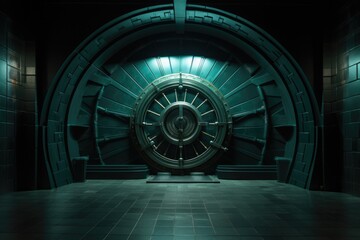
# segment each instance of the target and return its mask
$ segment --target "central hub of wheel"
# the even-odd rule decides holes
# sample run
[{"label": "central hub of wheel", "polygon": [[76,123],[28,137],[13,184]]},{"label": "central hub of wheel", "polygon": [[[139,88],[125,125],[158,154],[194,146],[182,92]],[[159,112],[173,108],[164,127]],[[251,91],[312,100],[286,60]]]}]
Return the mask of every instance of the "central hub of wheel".
[{"label": "central hub of wheel", "polygon": [[140,155],[152,166],[158,170],[177,172],[200,170],[207,168],[215,162],[227,147],[231,132],[232,123],[227,105],[221,93],[209,82],[197,76],[178,73],[165,76],[155,80],[146,87],[140,95],[135,104],[131,121],[131,136]]},{"label": "central hub of wheel", "polygon": [[175,127],[177,128],[179,132],[182,132],[184,127],[186,126],[186,120],[184,120],[184,117],[177,117],[175,121]]},{"label": "central hub of wheel", "polygon": [[170,142],[174,144],[180,144],[187,145],[195,141],[201,132],[201,128],[199,124],[201,117],[201,113],[192,105],[187,102],[179,101],[174,103],[167,106],[160,114],[160,118],[161,124],[160,128],[162,132],[164,137]]}]

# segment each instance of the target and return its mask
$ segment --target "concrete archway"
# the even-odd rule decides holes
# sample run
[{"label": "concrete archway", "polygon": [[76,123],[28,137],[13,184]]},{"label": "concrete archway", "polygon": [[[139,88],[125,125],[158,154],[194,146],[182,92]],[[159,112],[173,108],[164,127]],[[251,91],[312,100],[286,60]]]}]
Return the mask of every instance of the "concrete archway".
[{"label": "concrete archway", "polygon": [[[291,166],[288,176],[288,182],[304,187],[308,187],[316,155],[319,114],[314,96],[305,75],[291,56],[267,33],[241,17],[217,9],[194,5],[180,6],[161,5],[135,11],[118,18],[100,28],[80,44],[64,63],[55,78],[47,96],[42,113],[43,139],[45,156],[55,187],[72,182],[71,161],[81,156],[89,156],[91,164],[118,165],[144,161],[156,171],[175,169],[187,169],[213,171],[216,164],[273,165],[276,157],[291,159]],[[193,121],[194,125],[201,125],[201,133],[185,145],[178,144],[186,138],[178,137],[176,145],[162,136],[156,141],[156,126],[149,126],[137,121],[138,112],[156,112],[157,107],[165,106],[166,102],[176,105],[180,109],[186,105],[190,112],[197,113],[193,109],[203,105],[208,108],[198,112],[200,117],[220,104],[224,114],[217,110],[211,119]],[[195,101],[196,94],[203,92],[194,85],[186,86],[192,99],[186,101],[185,90],[181,93],[174,91],[182,84],[180,74],[187,74],[187,79],[195,78],[208,83],[212,91]],[[175,77],[174,86],[168,94],[158,83],[161,79]],[[142,96],[153,102],[160,101],[158,105],[142,105]],[[162,96],[149,94],[152,85]],[[164,159],[159,162],[155,161],[159,156]],[[184,162],[174,166],[173,161]],[[162,142],[170,142],[167,148]],[[164,123],[153,118],[154,122]],[[141,119],[147,119],[143,113]],[[179,103],[179,96],[184,100]],[[210,105],[206,106],[205,98]],[[187,160],[195,164],[187,164]],[[212,94],[218,97],[208,97]]]}]

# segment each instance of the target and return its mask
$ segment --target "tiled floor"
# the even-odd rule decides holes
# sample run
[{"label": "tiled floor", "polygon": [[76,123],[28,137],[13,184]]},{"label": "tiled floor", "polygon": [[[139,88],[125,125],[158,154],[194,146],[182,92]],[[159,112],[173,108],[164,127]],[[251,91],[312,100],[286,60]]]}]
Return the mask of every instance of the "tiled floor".
[{"label": "tiled floor", "polygon": [[89,180],[84,183],[76,183],[53,190],[13,193],[0,196],[0,240],[15,239],[28,240],[35,239],[48,240],[93,239],[120,240],[124,239],[141,240],[145,239],[158,240],[259,240],[337,240],[360,239],[360,198],[341,193],[319,192],[312,192],[274,181],[243,181],[221,180],[221,183],[186,184],[145,184],[146,180]]}]

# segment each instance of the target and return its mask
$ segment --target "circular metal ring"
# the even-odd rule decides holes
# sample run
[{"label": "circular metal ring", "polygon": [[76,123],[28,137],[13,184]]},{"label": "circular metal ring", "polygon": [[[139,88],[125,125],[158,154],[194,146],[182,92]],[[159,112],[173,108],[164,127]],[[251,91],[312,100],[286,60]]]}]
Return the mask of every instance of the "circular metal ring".
[{"label": "circular metal ring", "polygon": [[221,93],[209,82],[195,75],[178,73],[164,76],[154,81],[145,88],[136,101],[131,122],[132,138],[140,153],[148,163],[158,169],[170,171],[199,168],[210,164],[215,159],[219,157],[223,151],[227,149],[228,142],[230,135],[232,122],[227,105]]},{"label": "circular metal ring", "polygon": [[201,128],[199,124],[201,121],[201,114],[197,108],[189,103],[184,101],[178,101],[167,106],[160,114],[160,128],[162,132],[164,137],[170,142],[176,145],[178,145],[182,142],[183,145],[187,145],[195,141],[201,132]]}]

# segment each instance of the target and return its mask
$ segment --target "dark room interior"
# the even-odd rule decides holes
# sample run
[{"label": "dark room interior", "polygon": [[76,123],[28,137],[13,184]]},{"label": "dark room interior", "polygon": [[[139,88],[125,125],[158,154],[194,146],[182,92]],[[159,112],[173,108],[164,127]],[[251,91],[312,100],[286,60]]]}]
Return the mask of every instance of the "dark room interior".
[{"label": "dark room interior", "polygon": [[52,0],[33,1],[3,0],[0,5],[0,239],[63,239],[232,240],[351,240],[360,238],[360,62],[360,2],[352,0],[295,1],[237,0],[134,0],[130,1]]}]

